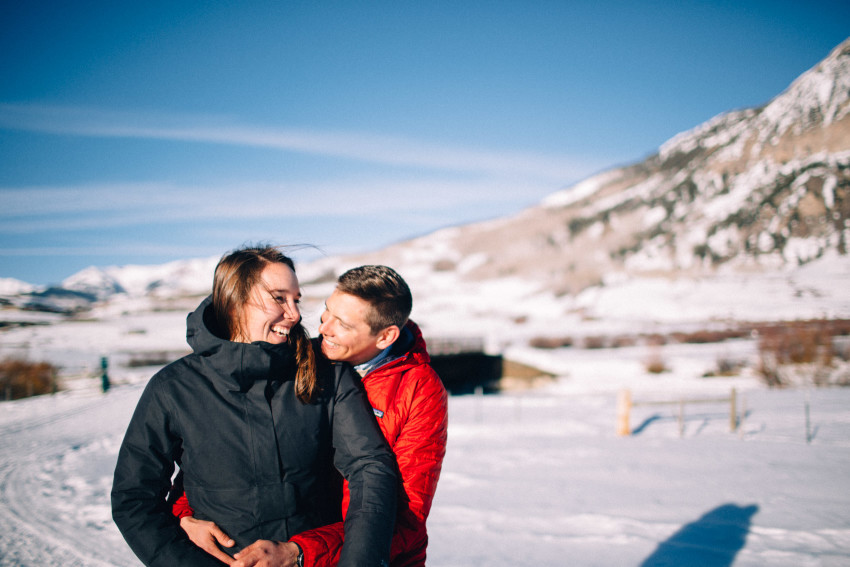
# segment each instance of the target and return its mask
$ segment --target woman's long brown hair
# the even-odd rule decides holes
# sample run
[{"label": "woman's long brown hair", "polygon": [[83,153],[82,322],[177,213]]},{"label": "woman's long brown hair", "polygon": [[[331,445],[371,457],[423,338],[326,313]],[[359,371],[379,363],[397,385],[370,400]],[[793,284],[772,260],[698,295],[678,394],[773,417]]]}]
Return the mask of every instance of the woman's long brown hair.
[{"label": "woman's long brown hair", "polygon": [[[287,266],[295,272],[294,262],[276,247],[267,245],[240,248],[222,257],[215,269],[212,297],[213,307],[217,320],[224,328],[230,341],[242,334],[243,316],[243,307],[249,299],[254,286],[261,282],[261,275],[265,267],[271,263],[280,263]],[[315,356],[308,333],[300,321],[291,328],[288,340],[293,349],[297,367],[295,381],[295,394],[302,403],[308,403],[312,400],[316,387],[317,370]]]}]

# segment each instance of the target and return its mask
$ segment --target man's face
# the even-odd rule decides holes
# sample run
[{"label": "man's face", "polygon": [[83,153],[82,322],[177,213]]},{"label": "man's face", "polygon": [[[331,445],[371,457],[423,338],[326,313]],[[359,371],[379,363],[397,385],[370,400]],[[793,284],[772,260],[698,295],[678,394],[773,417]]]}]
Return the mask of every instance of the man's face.
[{"label": "man's face", "polygon": [[373,335],[367,321],[367,316],[372,308],[368,302],[355,296],[335,290],[325,303],[325,310],[321,318],[321,323],[318,330],[323,337],[322,350],[325,356],[331,360],[348,362],[355,366],[370,360],[379,354],[387,345],[381,346],[381,333]]}]

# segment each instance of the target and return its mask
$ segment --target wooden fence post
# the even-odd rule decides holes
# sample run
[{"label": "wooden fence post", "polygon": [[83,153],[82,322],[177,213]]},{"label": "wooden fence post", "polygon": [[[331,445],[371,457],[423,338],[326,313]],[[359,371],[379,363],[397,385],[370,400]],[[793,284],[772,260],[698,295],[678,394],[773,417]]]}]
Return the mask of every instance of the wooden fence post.
[{"label": "wooden fence post", "polygon": [[626,436],[631,435],[630,424],[631,395],[629,389],[624,389],[619,392],[617,404],[617,434],[620,436]]},{"label": "wooden fence post", "polygon": [[733,387],[730,394],[730,432],[734,433],[737,429],[738,423],[736,407],[736,389]]},{"label": "wooden fence post", "polygon": [[808,387],[806,387],[805,394],[804,411],[805,409],[805,423],[806,443],[810,445],[812,438],[811,428],[810,413],[810,391]]},{"label": "wooden fence post", "polygon": [[679,404],[678,420],[679,436],[681,439],[684,435],[684,404],[685,406],[684,400],[679,400]]}]

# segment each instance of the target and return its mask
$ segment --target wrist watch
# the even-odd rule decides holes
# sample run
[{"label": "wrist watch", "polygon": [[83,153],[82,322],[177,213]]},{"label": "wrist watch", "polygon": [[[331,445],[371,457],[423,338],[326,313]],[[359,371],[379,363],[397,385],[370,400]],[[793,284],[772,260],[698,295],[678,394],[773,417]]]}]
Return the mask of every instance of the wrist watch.
[{"label": "wrist watch", "polygon": [[304,567],[304,555],[303,551],[300,546],[298,546],[299,552],[296,561],[296,566],[299,567]]}]

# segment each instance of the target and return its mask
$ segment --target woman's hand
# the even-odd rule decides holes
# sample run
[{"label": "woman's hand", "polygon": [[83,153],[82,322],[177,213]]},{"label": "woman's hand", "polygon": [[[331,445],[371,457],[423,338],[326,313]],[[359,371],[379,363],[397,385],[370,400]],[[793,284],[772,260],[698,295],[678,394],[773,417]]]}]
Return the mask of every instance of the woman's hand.
[{"label": "woman's hand", "polygon": [[193,516],[185,516],[180,519],[180,525],[191,541],[196,545],[208,553],[226,564],[230,565],[234,562],[233,558],[219,549],[218,545],[225,547],[232,547],[235,543],[232,539],[219,528],[214,522],[195,519]]},{"label": "woman's hand", "polygon": [[234,556],[237,560],[231,567],[296,567],[300,549],[298,545],[292,542],[280,542],[265,540],[258,540],[241,551]]}]

